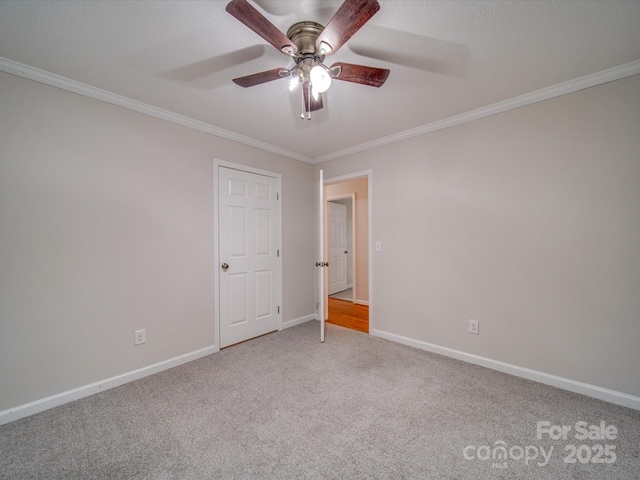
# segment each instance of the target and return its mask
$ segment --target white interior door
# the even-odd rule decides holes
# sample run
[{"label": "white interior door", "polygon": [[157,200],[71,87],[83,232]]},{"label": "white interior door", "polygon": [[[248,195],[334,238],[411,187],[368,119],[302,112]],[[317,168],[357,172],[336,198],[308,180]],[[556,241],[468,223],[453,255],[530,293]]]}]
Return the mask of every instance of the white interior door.
[{"label": "white interior door", "polygon": [[325,305],[325,301],[324,250],[324,181],[323,170],[319,170],[318,197],[318,231],[319,235],[318,244],[318,254],[319,260],[316,264],[318,272],[318,310],[321,327],[321,342],[324,342],[325,336],[325,322],[326,318]]},{"label": "white interior door", "polygon": [[328,295],[346,290],[347,286],[347,206],[332,202],[327,202],[328,232],[328,245],[329,263],[328,272],[329,278]]},{"label": "white interior door", "polygon": [[223,167],[218,168],[218,214],[219,258],[220,348],[224,347],[277,330],[279,326],[279,268],[280,218],[278,186],[278,178]]}]

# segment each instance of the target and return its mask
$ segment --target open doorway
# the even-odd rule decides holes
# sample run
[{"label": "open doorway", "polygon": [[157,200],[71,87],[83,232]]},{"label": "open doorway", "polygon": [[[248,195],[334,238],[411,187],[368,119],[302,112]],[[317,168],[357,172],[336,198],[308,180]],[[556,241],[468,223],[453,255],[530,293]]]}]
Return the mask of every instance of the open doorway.
[{"label": "open doorway", "polygon": [[324,183],[325,212],[324,225],[324,245],[325,257],[330,261],[325,280],[325,292],[327,292],[327,322],[368,333],[370,328],[369,306],[370,302],[370,255],[369,172],[362,172],[353,175],[326,179]]}]

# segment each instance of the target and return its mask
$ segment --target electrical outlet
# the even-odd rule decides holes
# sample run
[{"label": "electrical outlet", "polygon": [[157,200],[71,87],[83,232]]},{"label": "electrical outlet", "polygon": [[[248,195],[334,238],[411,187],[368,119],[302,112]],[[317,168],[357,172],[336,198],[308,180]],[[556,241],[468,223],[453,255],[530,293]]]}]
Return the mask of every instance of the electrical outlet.
[{"label": "electrical outlet", "polygon": [[469,332],[473,334],[479,334],[479,322],[476,320],[469,320]]},{"label": "electrical outlet", "polygon": [[146,333],[145,329],[141,329],[143,330],[138,330],[134,332],[134,345],[138,345],[143,344],[146,342]]}]

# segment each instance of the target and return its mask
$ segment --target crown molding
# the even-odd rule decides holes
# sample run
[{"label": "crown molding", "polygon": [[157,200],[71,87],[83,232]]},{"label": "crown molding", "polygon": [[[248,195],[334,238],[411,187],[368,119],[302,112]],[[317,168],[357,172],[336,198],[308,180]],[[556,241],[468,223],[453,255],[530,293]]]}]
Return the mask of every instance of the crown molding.
[{"label": "crown molding", "polygon": [[80,82],[2,57],[0,57],[0,70],[12,74],[82,95],[180,125],[266,151],[308,163],[312,163],[312,158],[283,148],[242,135],[160,108]]},{"label": "crown molding", "polygon": [[639,60],[562,83],[480,108],[415,128],[384,137],[352,147],[314,158],[312,163],[316,164],[376,148],[468,122],[552,98],[634,75],[640,74],[640,60]]},{"label": "crown molding", "polygon": [[348,148],[314,158],[239,134],[181,115],[52,73],[1,57],[0,58],[0,70],[125,108],[147,115],[259,149],[311,164],[317,164],[362,152],[433,132],[493,115],[548,99],[635,75],[640,73],[640,60],[625,64],[545,88],[444,119]]}]

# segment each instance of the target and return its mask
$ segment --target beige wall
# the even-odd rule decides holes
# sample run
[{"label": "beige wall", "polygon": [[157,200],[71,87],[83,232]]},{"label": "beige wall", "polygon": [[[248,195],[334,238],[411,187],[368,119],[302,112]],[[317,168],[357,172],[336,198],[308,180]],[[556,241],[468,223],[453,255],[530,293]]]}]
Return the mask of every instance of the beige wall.
[{"label": "beige wall", "polygon": [[341,195],[355,193],[355,201],[356,235],[355,243],[356,249],[356,288],[354,292],[355,300],[360,303],[368,304],[369,300],[369,242],[368,235],[369,229],[368,222],[368,179],[365,177],[352,180],[331,184],[325,186],[325,198],[337,197]]},{"label": "beige wall", "polygon": [[[373,169],[373,241],[383,241],[383,252],[373,252],[373,319],[375,329],[640,397],[640,215],[640,76],[634,76],[319,165],[326,178],[369,169]],[[480,321],[480,336],[467,333],[468,319]]]},{"label": "beige wall", "polygon": [[[312,166],[5,73],[0,76],[0,411],[128,372],[214,345],[213,259],[213,162],[215,158],[281,173],[283,210],[283,321],[294,320],[314,313],[315,238],[312,214],[315,204],[315,180]],[[133,330],[146,328],[146,345],[133,347]]]},{"label": "beige wall", "polygon": [[[316,168],[324,168],[326,178],[369,169],[373,170],[373,240],[383,241],[383,252],[373,252],[373,326],[384,331],[639,396],[640,334],[640,215],[636,214],[640,199],[640,76],[627,78],[314,167],[5,73],[0,74],[0,411],[213,345],[213,157],[283,173],[283,309],[285,322],[313,313],[316,246]],[[147,329],[147,345],[133,348],[133,329]],[[480,336],[467,334],[468,318],[480,320]]]}]

